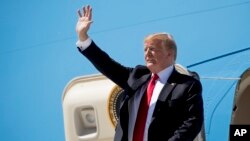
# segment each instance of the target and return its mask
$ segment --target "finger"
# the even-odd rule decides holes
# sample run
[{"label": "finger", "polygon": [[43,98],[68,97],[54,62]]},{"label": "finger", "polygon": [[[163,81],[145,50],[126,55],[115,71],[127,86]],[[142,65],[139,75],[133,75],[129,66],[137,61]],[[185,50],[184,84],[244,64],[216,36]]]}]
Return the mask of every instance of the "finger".
[{"label": "finger", "polygon": [[89,15],[89,21],[92,21],[92,8],[90,6]]},{"label": "finger", "polygon": [[89,17],[91,13],[91,11],[92,9],[90,5],[88,5],[87,8],[87,16]]},{"label": "finger", "polygon": [[81,9],[83,9],[83,14],[85,18],[87,11],[87,10],[85,6]]},{"label": "finger", "polygon": [[89,6],[88,4],[85,8],[86,12],[86,17],[89,17]]},{"label": "finger", "polygon": [[79,17],[83,17],[82,16],[80,9],[79,8],[77,12]]},{"label": "finger", "polygon": [[87,24],[87,26],[90,26],[93,22],[94,21],[89,21]]}]

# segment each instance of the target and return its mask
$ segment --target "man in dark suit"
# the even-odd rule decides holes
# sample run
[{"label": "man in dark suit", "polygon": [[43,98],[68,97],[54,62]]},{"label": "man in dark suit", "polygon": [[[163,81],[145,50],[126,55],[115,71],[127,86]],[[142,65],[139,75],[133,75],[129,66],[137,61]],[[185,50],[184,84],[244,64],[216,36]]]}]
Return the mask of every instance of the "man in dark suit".
[{"label": "man in dark suit", "polygon": [[144,41],[144,51],[146,66],[139,65],[133,68],[123,66],[111,58],[94,43],[89,37],[87,33],[92,22],[92,9],[89,5],[83,8],[83,12],[78,11],[79,18],[76,26],[76,30],[78,37],[77,45],[80,52],[91,61],[94,66],[102,73],[122,88],[125,93],[125,97],[121,105],[119,119],[116,129],[114,141],[119,141],[193,141],[201,129],[203,121],[203,102],[201,93],[202,89],[201,83],[196,79],[190,76],[178,73],[174,66],[176,58],[177,50],[175,42],[170,34],[164,33],[158,33],[147,36]]}]

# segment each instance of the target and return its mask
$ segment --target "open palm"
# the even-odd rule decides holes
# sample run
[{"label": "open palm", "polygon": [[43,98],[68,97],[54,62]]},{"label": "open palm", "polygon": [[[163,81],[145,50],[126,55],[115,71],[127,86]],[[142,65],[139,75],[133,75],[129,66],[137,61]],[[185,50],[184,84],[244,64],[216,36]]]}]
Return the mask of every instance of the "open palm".
[{"label": "open palm", "polygon": [[76,31],[78,35],[79,39],[83,41],[87,39],[88,37],[87,33],[89,29],[92,22],[92,8],[89,6],[85,6],[87,7],[83,7],[83,11],[81,12],[82,11],[78,10],[78,15],[79,16],[78,21],[76,25]]}]

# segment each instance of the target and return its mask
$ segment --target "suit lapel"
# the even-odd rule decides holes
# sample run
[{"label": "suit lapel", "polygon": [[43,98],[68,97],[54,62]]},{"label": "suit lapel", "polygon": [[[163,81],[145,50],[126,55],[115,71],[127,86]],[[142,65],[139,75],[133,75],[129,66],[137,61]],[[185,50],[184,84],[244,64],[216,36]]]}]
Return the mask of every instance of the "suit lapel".
[{"label": "suit lapel", "polygon": [[176,85],[176,83],[172,83],[170,84],[169,83],[165,84],[165,85],[160,93],[159,98],[158,96],[158,101],[162,101],[162,102],[166,101],[170,93]]},{"label": "suit lapel", "polygon": [[156,105],[152,116],[151,123],[155,118],[155,117],[157,114],[161,109],[161,107],[169,97],[170,94],[176,85],[176,83],[173,83],[171,84],[168,83],[166,84],[165,85],[160,93],[160,94],[156,103]]},{"label": "suit lapel", "polygon": [[148,79],[150,78],[151,74],[148,74],[144,75],[140,78],[135,81],[132,85],[131,87],[133,91],[134,90],[135,91],[136,90],[140,87],[139,86],[143,85],[146,81],[147,82]]},{"label": "suit lapel", "polygon": [[178,74],[174,68],[173,71],[169,77],[169,79],[168,79],[166,84],[164,86],[160,93],[159,98],[158,96],[158,100],[163,102],[166,101],[169,96],[169,95],[173,89],[176,85],[176,82],[173,80],[177,79]]},{"label": "suit lapel", "polygon": [[175,69],[174,69],[167,82],[162,89],[159,95],[158,99],[156,103],[155,110],[154,109],[152,120],[153,120],[156,114],[160,111],[161,107],[162,104],[166,102],[167,99],[169,99],[171,93],[176,86],[177,85],[174,80],[179,78],[177,78],[178,75],[178,71],[177,73]]}]

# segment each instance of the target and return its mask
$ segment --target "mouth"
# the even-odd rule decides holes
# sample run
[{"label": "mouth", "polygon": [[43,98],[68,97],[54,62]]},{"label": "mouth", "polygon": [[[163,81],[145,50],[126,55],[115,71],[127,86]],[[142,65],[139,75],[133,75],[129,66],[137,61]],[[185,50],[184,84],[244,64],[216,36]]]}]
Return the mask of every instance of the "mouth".
[{"label": "mouth", "polygon": [[155,61],[156,60],[151,59],[147,59],[146,62],[149,63],[153,63],[154,65]]}]

